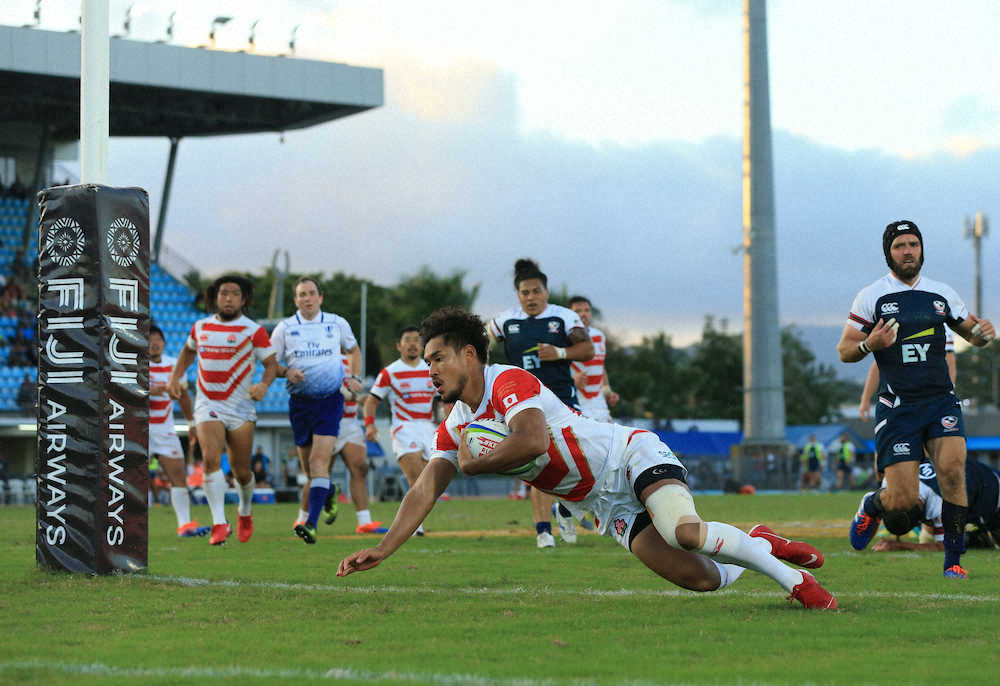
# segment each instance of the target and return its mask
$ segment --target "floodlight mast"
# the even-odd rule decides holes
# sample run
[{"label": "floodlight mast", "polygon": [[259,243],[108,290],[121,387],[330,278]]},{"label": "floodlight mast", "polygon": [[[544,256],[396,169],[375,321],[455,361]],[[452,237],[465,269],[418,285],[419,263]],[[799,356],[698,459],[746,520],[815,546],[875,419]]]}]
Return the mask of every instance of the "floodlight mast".
[{"label": "floodlight mast", "polygon": [[80,152],[81,168],[80,183],[104,184],[107,180],[107,167],[109,128],[109,44],[110,40],[109,25],[109,0],[83,0],[81,19],[82,28],[81,41],[81,75]]}]

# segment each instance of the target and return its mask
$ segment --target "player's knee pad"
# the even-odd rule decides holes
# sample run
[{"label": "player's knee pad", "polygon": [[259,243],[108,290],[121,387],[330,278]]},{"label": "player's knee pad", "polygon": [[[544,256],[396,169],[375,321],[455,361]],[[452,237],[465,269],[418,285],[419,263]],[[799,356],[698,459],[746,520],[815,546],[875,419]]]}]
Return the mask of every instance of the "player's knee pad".
[{"label": "player's knee pad", "polygon": [[653,524],[657,531],[671,546],[680,547],[677,540],[676,529],[679,524],[690,523],[697,523],[701,521],[696,511],[691,493],[686,487],[678,484],[669,484],[659,488],[646,498],[645,505],[651,516]]}]

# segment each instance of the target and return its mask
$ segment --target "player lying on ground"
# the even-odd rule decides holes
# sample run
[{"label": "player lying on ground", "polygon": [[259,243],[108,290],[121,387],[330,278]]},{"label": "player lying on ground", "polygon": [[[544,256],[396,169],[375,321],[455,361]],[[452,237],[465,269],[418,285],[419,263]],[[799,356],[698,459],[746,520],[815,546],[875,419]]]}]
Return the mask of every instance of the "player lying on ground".
[{"label": "player lying on ground", "polygon": [[[699,591],[721,590],[735,581],[746,567],[769,576],[807,608],[836,609],[836,600],[809,574],[783,564],[778,557],[813,567],[822,565],[822,555],[809,544],[787,541],[760,524],[748,534],[726,523],[701,521],[684,481],[686,470],[666,445],[650,432],[595,421],[573,412],[531,374],[517,367],[486,364],[488,342],[480,318],[457,308],[444,308],[425,319],[420,328],[432,382],[444,401],[455,403],[451,413],[438,429],[432,459],[404,499],[388,533],[376,547],[355,552],[339,563],[338,576],[371,569],[398,549],[416,530],[460,468],[465,474],[505,473],[531,466],[518,475],[533,486],[569,502],[576,509],[594,512],[602,532],[611,535],[658,575],[684,588]],[[464,428],[479,419],[500,420],[509,428],[509,435],[490,452],[474,460],[465,441]]]},{"label": "player lying on ground", "polygon": [[[919,523],[930,530],[930,541],[918,543],[887,539],[878,542],[872,549],[877,552],[895,550],[944,550],[942,513],[943,503],[940,486],[933,465],[929,462],[922,462],[919,469],[919,492],[917,505],[910,510],[885,516],[884,522],[889,532],[897,536],[907,533]],[[974,460],[967,460],[965,466],[965,479],[968,502],[968,523],[976,525],[976,531],[966,533],[966,546],[981,544],[985,547],[993,547],[994,542],[1000,542],[1000,474],[987,465]]]}]

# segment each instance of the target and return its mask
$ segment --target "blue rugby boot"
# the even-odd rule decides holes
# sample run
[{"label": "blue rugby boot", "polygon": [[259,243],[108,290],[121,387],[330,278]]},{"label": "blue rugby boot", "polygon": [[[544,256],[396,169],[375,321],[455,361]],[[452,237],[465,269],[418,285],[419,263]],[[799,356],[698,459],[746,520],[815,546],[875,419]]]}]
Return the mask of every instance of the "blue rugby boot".
[{"label": "blue rugby boot", "polygon": [[872,498],[877,491],[873,491],[865,495],[862,500],[858,510],[850,525],[850,543],[855,550],[864,550],[877,532],[881,523],[881,518],[867,514],[865,511],[865,506],[870,498]]}]

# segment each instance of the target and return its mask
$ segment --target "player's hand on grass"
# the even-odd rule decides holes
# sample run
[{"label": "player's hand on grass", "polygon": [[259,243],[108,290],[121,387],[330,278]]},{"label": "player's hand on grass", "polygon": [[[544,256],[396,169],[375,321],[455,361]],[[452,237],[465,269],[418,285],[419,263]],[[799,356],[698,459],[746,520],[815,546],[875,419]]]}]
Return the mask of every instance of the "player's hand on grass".
[{"label": "player's hand on grass", "polygon": [[258,402],[264,398],[269,387],[263,383],[252,384],[249,390],[250,397],[253,401]]},{"label": "player's hand on grass", "polygon": [[379,565],[384,558],[383,554],[375,548],[369,548],[354,553],[343,559],[338,566],[337,576],[342,577],[357,571],[366,571]]},{"label": "player's hand on grass", "polygon": [[904,550],[906,546],[903,546],[902,542],[897,539],[893,539],[883,538],[876,543],[872,548],[873,552],[883,552]]},{"label": "player's hand on grass", "polygon": [[882,350],[889,347],[896,341],[899,324],[893,317],[888,320],[881,318],[866,339],[869,348],[873,351]]}]

